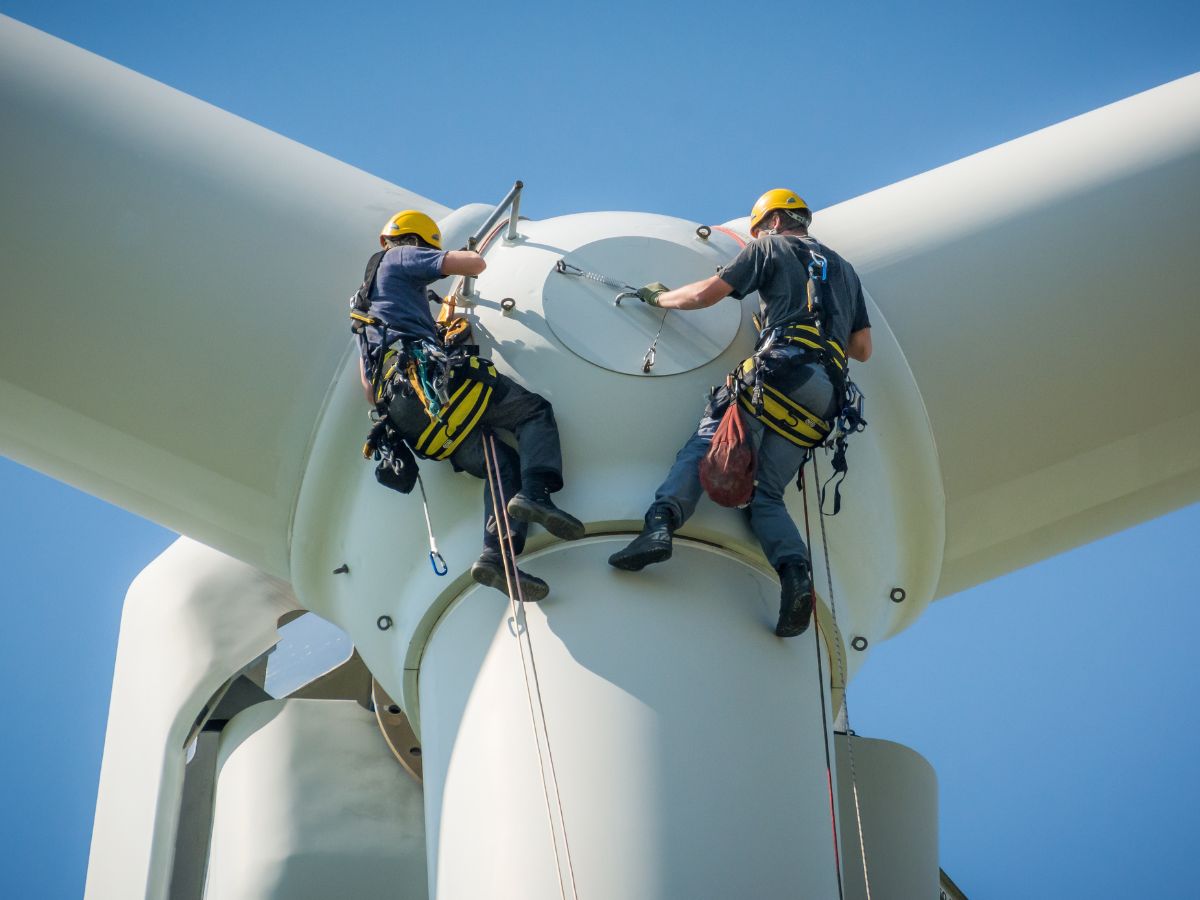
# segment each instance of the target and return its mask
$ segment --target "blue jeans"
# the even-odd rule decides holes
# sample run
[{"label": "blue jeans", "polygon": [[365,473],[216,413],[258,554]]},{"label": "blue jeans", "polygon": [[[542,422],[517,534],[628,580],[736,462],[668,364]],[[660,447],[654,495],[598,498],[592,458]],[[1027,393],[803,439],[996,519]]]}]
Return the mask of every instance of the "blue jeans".
[{"label": "blue jeans", "polygon": [[[807,451],[765,427],[749,414],[743,415],[757,458],[755,490],[748,508],[749,523],[771,565],[778,570],[784,563],[810,563],[810,553],[784,503],[783,494],[796,478]],[[671,512],[678,528],[692,515],[703,492],[699,477],[699,463],[707,453],[720,419],[706,415],[701,420],[697,430],[681,448],[669,473],[656,492],[654,506],[663,506]],[[794,386],[787,393],[791,399],[828,420],[836,413],[835,389],[821,365],[813,363],[789,375]]]}]

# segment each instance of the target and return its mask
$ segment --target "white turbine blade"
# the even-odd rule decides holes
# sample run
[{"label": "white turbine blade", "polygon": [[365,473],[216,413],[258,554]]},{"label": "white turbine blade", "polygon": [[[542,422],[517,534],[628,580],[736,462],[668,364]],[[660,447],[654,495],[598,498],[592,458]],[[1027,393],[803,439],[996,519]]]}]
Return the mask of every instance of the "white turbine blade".
[{"label": "white turbine blade", "polygon": [[906,352],[935,431],[947,498],[947,547],[939,593],[945,595],[1200,499],[1200,225],[1200,75],[1193,75],[845,203],[820,214],[813,230],[855,263]]},{"label": "white turbine blade", "polygon": [[335,373],[350,347],[345,307],[380,224],[397,209],[416,206],[440,217],[446,208],[10,19],[0,16],[0,214],[4,237],[0,244],[0,452],[276,574],[286,574],[286,536],[313,426]]}]

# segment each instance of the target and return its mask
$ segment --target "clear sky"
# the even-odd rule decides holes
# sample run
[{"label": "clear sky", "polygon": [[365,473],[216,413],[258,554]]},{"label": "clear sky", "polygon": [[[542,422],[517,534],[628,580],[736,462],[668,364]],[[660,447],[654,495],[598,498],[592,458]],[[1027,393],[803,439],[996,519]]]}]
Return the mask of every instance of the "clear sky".
[{"label": "clear sky", "polygon": [[[1200,5],[1190,2],[844,3],[671,4],[654,2],[589,4],[156,3],[0,0],[0,11],[452,207],[496,198],[519,176],[528,184],[521,212],[534,218],[597,209],[649,210],[712,223],[743,215],[764,188],[792,185],[816,207],[827,206],[1200,69]],[[942,865],[973,899],[1200,897],[1193,874],[1200,732],[1192,712],[1198,677],[1188,651],[1200,624],[1200,599],[1191,574],[1200,510],[1193,506],[937,603],[914,628],[875,650],[850,692],[851,723],[859,733],[908,743],[935,764],[941,787]],[[121,603],[129,582],[174,535],[0,458],[0,564],[6,652],[0,657],[7,739],[0,746],[0,898],[75,898],[82,891]]]}]

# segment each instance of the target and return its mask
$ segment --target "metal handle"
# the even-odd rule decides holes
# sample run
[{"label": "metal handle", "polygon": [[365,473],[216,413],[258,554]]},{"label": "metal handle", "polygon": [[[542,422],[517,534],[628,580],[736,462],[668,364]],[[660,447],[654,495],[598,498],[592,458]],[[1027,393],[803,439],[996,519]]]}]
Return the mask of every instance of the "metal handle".
[{"label": "metal handle", "polygon": [[[523,181],[517,180],[513,186],[480,227],[468,240],[467,249],[471,251],[476,251],[480,243],[491,229],[511,207],[511,212],[506,235],[506,239],[513,240],[517,235],[516,226],[520,197],[523,187]],[[475,276],[466,276],[463,281],[462,296],[471,296],[474,292]]]}]

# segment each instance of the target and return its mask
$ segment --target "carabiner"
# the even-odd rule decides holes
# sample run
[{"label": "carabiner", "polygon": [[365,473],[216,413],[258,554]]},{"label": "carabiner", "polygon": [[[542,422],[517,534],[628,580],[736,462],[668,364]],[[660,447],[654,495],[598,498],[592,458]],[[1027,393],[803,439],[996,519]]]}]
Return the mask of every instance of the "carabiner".
[{"label": "carabiner", "polygon": [[808,269],[809,276],[813,278],[813,272],[814,266],[819,266],[821,271],[821,281],[827,281],[827,259],[821,254],[810,250],[811,260]]},{"label": "carabiner", "polygon": [[656,356],[656,348],[652,345],[648,350],[644,357],[642,369],[643,373],[649,373],[655,362]]},{"label": "carabiner", "polygon": [[448,572],[448,566],[444,559],[439,552],[435,550],[430,550],[429,557],[434,573],[438,576],[445,576]]}]

